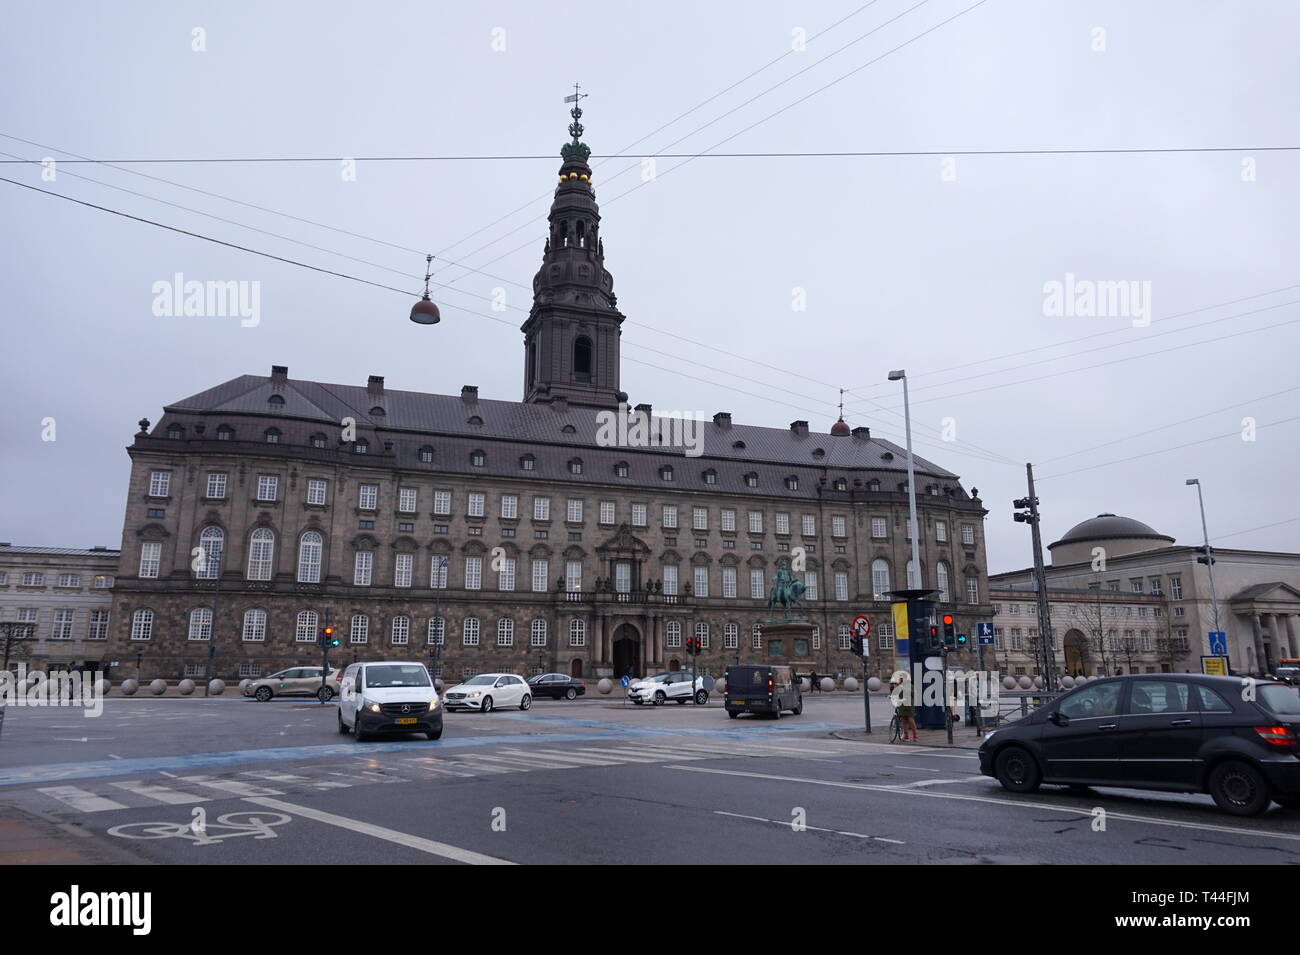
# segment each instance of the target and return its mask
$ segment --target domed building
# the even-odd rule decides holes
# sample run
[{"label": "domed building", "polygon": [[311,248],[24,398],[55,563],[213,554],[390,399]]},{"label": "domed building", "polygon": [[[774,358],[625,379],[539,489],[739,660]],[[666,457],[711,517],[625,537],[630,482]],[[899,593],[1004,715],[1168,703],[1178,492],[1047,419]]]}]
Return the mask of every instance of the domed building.
[{"label": "domed building", "polygon": [[[1174,538],[1137,519],[1107,512],[1077,523],[1048,547],[1051,562],[1046,571],[1057,674],[1094,676],[1120,673],[1228,671],[1245,674],[1270,673],[1284,660],[1300,658],[1300,554],[1212,548],[1214,586],[1201,545],[1178,546]],[[1032,675],[1041,671],[1043,661],[1032,568],[989,575],[998,660],[1009,672]]]}]

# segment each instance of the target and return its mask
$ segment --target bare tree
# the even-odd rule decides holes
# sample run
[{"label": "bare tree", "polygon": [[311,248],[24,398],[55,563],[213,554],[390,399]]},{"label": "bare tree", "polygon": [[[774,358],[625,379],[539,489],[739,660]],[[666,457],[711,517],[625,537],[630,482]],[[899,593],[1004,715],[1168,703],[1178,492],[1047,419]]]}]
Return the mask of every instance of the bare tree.
[{"label": "bare tree", "polygon": [[36,625],[30,622],[0,621],[0,650],[3,654],[3,664],[0,668],[7,670],[12,654],[20,648],[23,644],[34,641],[36,637]]},{"label": "bare tree", "polygon": [[1176,664],[1190,655],[1190,643],[1186,637],[1179,637],[1170,632],[1161,630],[1156,638],[1155,645],[1157,657],[1161,664],[1166,664],[1171,672],[1175,669]]}]

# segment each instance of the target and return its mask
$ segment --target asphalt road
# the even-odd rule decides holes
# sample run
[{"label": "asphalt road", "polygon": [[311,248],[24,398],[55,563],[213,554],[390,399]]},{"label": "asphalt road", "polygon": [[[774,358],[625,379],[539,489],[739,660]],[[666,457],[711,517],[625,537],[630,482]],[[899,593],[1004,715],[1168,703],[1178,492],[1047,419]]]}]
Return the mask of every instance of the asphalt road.
[{"label": "asphalt road", "polygon": [[1275,808],[1258,819],[1240,820],[1220,813],[1208,798],[1109,790],[1070,792],[1050,786],[1031,796],[1014,796],[979,774],[974,751],[832,738],[831,730],[861,725],[861,697],[808,697],[802,717],[728,720],[718,704],[631,708],[598,697],[569,703],[538,701],[528,713],[447,714],[443,739],[434,743],[414,736],[361,744],[337,733],[335,706],[298,700],[261,704],[240,699],[108,699],[102,717],[85,718],[75,710],[11,707],[0,741],[0,818],[63,834],[91,861],[227,864],[355,862],[393,864],[530,863],[723,863],[737,865],[868,863],[1252,864],[1300,862],[1300,815]]}]

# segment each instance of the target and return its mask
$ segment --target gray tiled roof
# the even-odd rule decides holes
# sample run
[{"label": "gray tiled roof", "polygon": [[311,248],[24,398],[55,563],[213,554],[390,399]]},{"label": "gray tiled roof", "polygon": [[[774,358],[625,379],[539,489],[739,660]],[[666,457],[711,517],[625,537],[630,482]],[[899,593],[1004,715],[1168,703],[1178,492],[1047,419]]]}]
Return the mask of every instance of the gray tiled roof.
[{"label": "gray tiled roof", "polygon": [[25,554],[59,556],[97,557],[117,559],[121,553],[118,549],[72,548],[17,545],[0,542],[0,557],[9,554]]},{"label": "gray tiled roof", "polygon": [[[712,466],[744,473],[746,463],[777,464],[792,468],[895,472],[897,481],[905,478],[907,453],[895,444],[875,437],[864,439],[813,432],[801,437],[789,429],[741,425],[721,427],[708,420],[702,423],[704,456],[695,463],[670,449],[653,450],[654,463],[635,460],[641,449],[601,446],[597,442],[596,408],[573,406],[562,412],[548,405],[389,390],[376,393],[366,387],[244,375],[172,404],[152,433],[160,438],[172,421],[189,426],[198,413],[210,428],[224,421],[236,429],[236,438],[261,440],[262,431],[272,426],[282,429],[286,443],[305,443],[311,433],[324,430],[332,439],[342,418],[353,417],[358,424],[358,435],[370,437],[373,443],[391,440],[418,448],[420,436],[444,438],[437,451],[443,453],[448,437],[467,450],[493,442],[510,442],[508,454],[532,452],[538,456],[538,472],[542,472],[543,457],[554,458],[562,468],[575,451],[591,452],[627,460],[635,469],[645,466],[645,480],[654,480],[666,453],[675,457],[677,466]],[[957,483],[959,476],[917,456],[918,488],[921,475]],[[285,398],[282,406],[267,403],[273,394]],[[370,414],[374,407],[382,407],[384,415]],[[470,424],[471,417],[481,418],[482,424]],[[509,469],[517,474],[517,461]]]}]

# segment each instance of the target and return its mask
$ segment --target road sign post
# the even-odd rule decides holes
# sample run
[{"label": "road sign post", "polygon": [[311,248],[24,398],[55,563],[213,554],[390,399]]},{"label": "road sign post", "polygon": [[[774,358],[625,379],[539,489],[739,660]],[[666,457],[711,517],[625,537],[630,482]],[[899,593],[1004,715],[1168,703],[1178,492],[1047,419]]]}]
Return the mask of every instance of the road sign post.
[{"label": "road sign post", "polygon": [[869,659],[869,642],[868,638],[871,628],[869,619],[864,615],[859,614],[854,619],[851,632],[861,640],[861,659],[863,679],[862,688],[864,703],[864,711],[865,733],[870,735],[872,731],[869,690],[867,684],[869,677],[868,669]]}]

